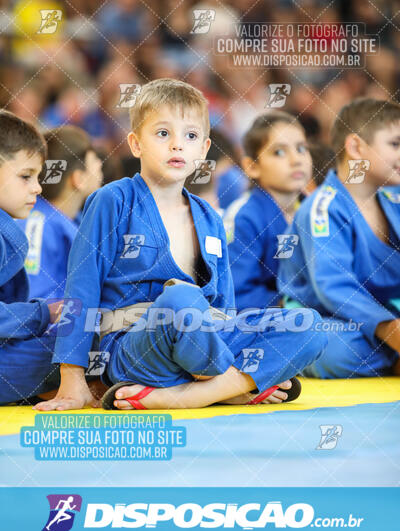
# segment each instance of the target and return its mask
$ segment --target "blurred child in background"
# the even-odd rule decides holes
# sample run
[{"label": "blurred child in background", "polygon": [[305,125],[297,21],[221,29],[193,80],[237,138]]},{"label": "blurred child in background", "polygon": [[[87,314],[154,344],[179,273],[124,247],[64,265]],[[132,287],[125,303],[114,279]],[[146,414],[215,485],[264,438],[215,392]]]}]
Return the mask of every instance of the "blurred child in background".
[{"label": "blurred child in background", "polygon": [[311,194],[316,188],[322,184],[329,170],[335,168],[335,155],[333,150],[327,145],[320,142],[309,143],[309,150],[311,155],[313,167],[312,178],[308,183],[304,192],[307,195]]},{"label": "blurred child in background", "polygon": [[243,167],[246,173],[255,183],[253,189],[231,205],[227,211],[224,218],[232,273],[234,282],[236,302],[238,310],[251,307],[262,308],[279,304],[280,298],[276,285],[276,278],[279,260],[287,255],[286,247],[292,245],[291,241],[284,242],[281,237],[292,218],[300,194],[312,176],[312,162],[303,128],[293,115],[279,111],[274,111],[258,117],[244,137],[244,150]]},{"label": "blurred child in background", "polygon": [[[102,180],[102,186],[119,179],[123,178],[124,174],[124,168],[122,163],[121,158],[114,153],[111,153],[102,146],[97,146],[93,148],[96,155],[100,160],[102,165],[101,167],[103,179]],[[83,212],[84,204],[82,206],[78,213],[74,218],[74,222],[79,226],[81,221]]]},{"label": "blurred child in background", "polygon": [[325,317],[323,327],[328,333],[328,347],[319,359],[302,372],[307,376],[325,378],[343,378],[400,374],[399,360],[400,342],[400,206],[400,106],[392,102],[364,98],[352,102],[342,108],[332,128],[332,144],[336,155],[337,173],[331,169],[322,185],[303,202],[288,231],[300,240],[290,259],[280,261],[279,288],[289,299],[287,306],[299,305],[315,308]]},{"label": "blurred child in background", "polygon": [[212,142],[207,157],[208,160],[213,160],[216,162],[215,173],[216,192],[218,199],[218,204],[219,208],[225,210],[230,204],[241,196],[247,189],[249,183],[240,166],[240,159],[233,144],[223,133],[213,128],[210,133],[210,138]]},{"label": "blurred child in background", "polygon": [[35,297],[50,297],[59,298],[63,297],[67,272],[67,264],[70,249],[77,231],[77,225],[74,221],[87,197],[101,186],[102,178],[101,161],[96,154],[87,133],[75,126],[67,125],[47,132],[44,136],[47,144],[48,158],[39,179],[42,187],[42,195],[38,196],[36,204],[27,219],[19,222],[27,235],[29,242],[29,249],[25,264],[30,283],[30,296]]}]

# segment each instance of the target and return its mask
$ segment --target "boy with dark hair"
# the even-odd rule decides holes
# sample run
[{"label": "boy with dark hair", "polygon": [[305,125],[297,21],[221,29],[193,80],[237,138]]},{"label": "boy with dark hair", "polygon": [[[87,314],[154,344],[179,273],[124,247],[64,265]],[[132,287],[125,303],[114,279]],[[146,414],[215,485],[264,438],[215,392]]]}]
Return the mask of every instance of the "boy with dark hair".
[{"label": "boy with dark hair", "polygon": [[44,135],[48,151],[47,161],[39,177],[43,193],[38,197],[36,204],[27,219],[19,222],[29,240],[29,249],[25,264],[30,283],[30,296],[35,297],[50,297],[59,298],[63,297],[67,272],[67,265],[69,253],[78,228],[74,221],[87,197],[100,187],[102,179],[101,162],[95,152],[88,134],[76,126],[68,125],[48,131]]},{"label": "boy with dark hair", "polygon": [[398,186],[400,182],[400,106],[393,102],[359,98],[342,108],[332,128],[332,143],[336,156],[337,172],[331,170],[322,185],[303,202],[288,232],[298,237],[299,241],[291,259],[280,262],[279,279],[280,290],[289,297],[288,305],[302,305],[317,309],[325,318],[322,325],[329,335],[328,346],[322,356],[303,371],[304,375],[325,378],[340,378],[399,374],[400,330],[400,195]]},{"label": "boy with dark hair", "polygon": [[41,191],[38,177],[46,156],[46,145],[42,136],[34,127],[7,111],[0,111],[0,383],[0,403],[23,400],[35,395],[54,389],[58,386],[58,369],[51,364],[52,353],[54,346],[54,336],[44,334],[49,323],[55,322],[59,303],[47,304],[44,300],[38,299],[28,302],[29,286],[27,276],[23,266],[28,248],[28,243],[25,235],[13,218],[26,218],[36,202],[36,197]]}]

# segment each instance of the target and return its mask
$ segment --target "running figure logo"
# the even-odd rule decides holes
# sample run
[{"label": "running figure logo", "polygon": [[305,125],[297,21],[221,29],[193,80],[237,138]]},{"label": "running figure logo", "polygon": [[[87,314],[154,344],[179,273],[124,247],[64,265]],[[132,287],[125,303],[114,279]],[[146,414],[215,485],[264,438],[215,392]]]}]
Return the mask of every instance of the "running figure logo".
[{"label": "running figure logo", "polygon": [[194,162],[196,168],[191,184],[205,184],[210,182],[213,173],[216,167],[216,161],[212,160],[195,160]]},{"label": "running figure logo", "polygon": [[293,254],[294,248],[298,243],[299,239],[299,235],[287,234],[282,235],[277,235],[278,243],[278,247],[276,253],[273,258],[278,259],[285,259],[290,258]]},{"label": "running figure logo", "polygon": [[204,34],[209,32],[211,26],[211,22],[215,20],[215,10],[211,9],[205,9],[197,10],[193,10],[193,15],[195,20],[194,25],[190,33],[195,34]]},{"label": "running figure logo", "polygon": [[272,108],[276,108],[283,107],[286,101],[287,96],[291,93],[291,84],[269,84],[269,98],[267,102],[266,107]]},{"label": "running figure logo", "polygon": [[56,184],[60,183],[62,177],[67,167],[67,160],[46,160],[45,162],[46,170],[45,175],[41,181],[41,184]]},{"label": "running figure logo", "polygon": [[[64,337],[70,334],[73,328],[75,316],[79,316],[81,312],[82,308],[82,304],[81,300],[77,299],[69,299],[65,298],[63,302],[59,309],[60,314],[60,318],[49,326],[48,327],[43,335],[56,335]],[[55,302],[59,302],[59,299],[52,300],[48,298],[47,303]]]},{"label": "running figure logo", "polygon": [[119,84],[120,88],[120,98],[119,102],[117,106],[119,108],[129,108],[133,106],[136,102],[136,98],[139,94],[141,90],[141,85],[137,84],[129,84],[123,83]]},{"label": "running figure logo", "polygon": [[242,372],[253,373],[257,371],[259,366],[260,361],[264,358],[264,350],[259,348],[253,349],[249,348],[242,350],[243,356],[243,363],[241,369]]},{"label": "running figure logo", "polygon": [[347,180],[344,182],[351,184],[359,184],[363,182],[366,173],[370,167],[370,161],[366,159],[351,159],[348,161],[349,165],[349,174]]},{"label": "running figure logo", "polygon": [[62,10],[49,10],[43,9],[40,10],[41,18],[41,24],[37,34],[53,34],[56,32],[58,25],[61,20],[62,16]]},{"label": "running figure logo", "polygon": [[336,448],[337,443],[339,438],[342,434],[344,428],[340,425],[320,425],[321,437],[317,450],[330,450]]},{"label": "running figure logo", "polygon": [[110,352],[106,351],[90,351],[89,354],[89,364],[87,369],[85,373],[86,375],[95,376],[100,376],[104,373],[106,366],[109,361],[110,357]]},{"label": "running figure logo", "polygon": [[72,527],[74,522],[75,514],[81,510],[82,500],[81,496],[73,494],[75,495],[49,495],[47,496],[50,506],[50,513],[47,522],[42,530],[43,531],[69,531]]},{"label": "running figure logo", "polygon": [[120,257],[123,258],[135,258],[139,256],[140,251],[141,247],[144,243],[145,239],[145,235],[137,234],[123,234],[124,242],[124,248]]}]

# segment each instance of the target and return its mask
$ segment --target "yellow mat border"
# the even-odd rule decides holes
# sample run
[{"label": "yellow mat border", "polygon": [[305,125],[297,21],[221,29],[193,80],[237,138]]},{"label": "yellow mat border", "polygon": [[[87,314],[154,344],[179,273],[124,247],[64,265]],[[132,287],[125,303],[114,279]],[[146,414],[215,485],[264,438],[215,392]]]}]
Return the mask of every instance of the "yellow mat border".
[{"label": "yellow mat border", "polygon": [[[302,386],[302,394],[296,401],[285,404],[242,406],[233,406],[223,405],[191,410],[181,409],[141,411],[129,411],[124,414],[170,414],[173,419],[201,419],[233,415],[252,414],[266,414],[278,411],[300,411],[321,408],[346,407],[360,404],[393,402],[400,401],[400,377],[386,377],[384,378],[372,378],[337,380],[322,380],[301,378]],[[7,435],[18,434],[22,426],[33,426],[35,417],[38,413],[29,406],[5,406],[0,408],[0,435]],[[120,414],[120,411],[107,411],[100,409],[88,409],[78,411],[52,412],[60,415],[71,414]]]}]

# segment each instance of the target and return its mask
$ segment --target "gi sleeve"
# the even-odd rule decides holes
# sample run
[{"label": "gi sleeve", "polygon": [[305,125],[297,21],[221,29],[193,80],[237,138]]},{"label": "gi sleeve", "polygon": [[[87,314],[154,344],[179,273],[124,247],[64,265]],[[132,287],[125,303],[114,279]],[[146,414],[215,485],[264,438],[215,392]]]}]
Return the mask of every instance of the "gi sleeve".
[{"label": "gi sleeve", "polygon": [[94,335],[94,326],[86,326],[86,319],[98,309],[101,299],[101,292],[104,281],[114,262],[117,245],[117,239],[116,234],[122,209],[122,201],[115,193],[106,187],[94,192],[86,201],[81,224],[72,245],[68,261],[68,270],[65,294],[64,308],[61,319],[70,324],[73,320],[73,325],[70,332],[64,335],[59,325],[58,328],[53,363],[64,363],[78,365],[84,367],[88,367],[88,355],[91,349]]},{"label": "gi sleeve", "polygon": [[18,302],[9,304],[0,302],[0,339],[29,339],[43,334],[49,322],[50,316],[49,310],[45,301],[39,300],[34,300],[30,302]]},{"label": "gi sleeve", "polygon": [[313,289],[322,305],[335,317],[362,323],[361,329],[364,334],[372,343],[376,328],[380,322],[394,319],[396,317],[376,300],[366,288],[359,282],[354,271],[353,264],[354,249],[353,248],[352,228],[344,212],[334,209],[330,212],[326,209],[322,216],[316,219],[311,210],[299,211],[295,224],[298,233]]},{"label": "gi sleeve", "polygon": [[[50,317],[50,313],[46,302],[40,299],[36,299],[30,302],[20,302],[8,303],[0,302],[0,339],[28,339],[33,337],[42,335],[48,325]],[[8,266],[8,259],[9,253],[7,250],[7,244],[0,235],[0,270]]]}]

